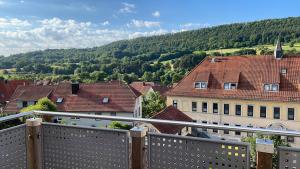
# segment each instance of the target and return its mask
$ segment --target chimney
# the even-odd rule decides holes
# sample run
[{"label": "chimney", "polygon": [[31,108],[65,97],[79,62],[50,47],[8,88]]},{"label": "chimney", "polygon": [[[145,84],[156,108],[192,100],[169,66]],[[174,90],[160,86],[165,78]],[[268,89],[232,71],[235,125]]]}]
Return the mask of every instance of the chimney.
[{"label": "chimney", "polygon": [[282,45],[279,38],[278,38],[275,49],[274,50],[274,55],[275,59],[282,59],[283,55],[283,52]]},{"label": "chimney", "polygon": [[72,91],[73,92],[71,93],[76,95],[78,93],[79,89],[79,83],[77,82],[75,82],[71,84]]}]

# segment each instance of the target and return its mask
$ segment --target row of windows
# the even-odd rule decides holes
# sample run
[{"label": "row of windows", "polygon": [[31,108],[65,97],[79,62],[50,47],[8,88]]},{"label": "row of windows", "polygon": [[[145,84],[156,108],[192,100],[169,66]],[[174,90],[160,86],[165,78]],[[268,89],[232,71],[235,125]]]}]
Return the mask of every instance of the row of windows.
[{"label": "row of windows", "polygon": [[[290,142],[294,142],[294,137],[287,137],[287,141]],[[223,130],[224,135],[229,135],[230,133],[230,131],[228,130]],[[234,132],[236,136],[240,136],[241,134],[241,132],[240,131],[236,131]],[[217,133],[220,131],[217,129],[213,129],[212,131],[213,133]],[[225,126],[229,126],[229,123],[224,123],[223,125]],[[248,136],[253,136],[253,133],[248,133]],[[212,122],[212,124],[217,125],[219,124],[216,122]],[[234,125],[237,127],[241,127],[241,125],[237,124]],[[202,121],[202,123],[207,124],[208,122],[206,121]],[[252,128],[254,127],[251,125],[246,126]],[[207,129],[205,128],[202,129],[203,131],[207,131]]]},{"label": "row of windows", "polygon": [[[274,107],[273,110],[273,118],[276,119],[280,119],[281,117],[281,108],[279,107]],[[287,112],[288,114],[288,120],[295,120],[295,109],[293,108],[288,108]],[[262,118],[266,118],[267,114],[267,107],[265,106],[260,106],[260,117]],[[247,105],[247,116],[252,117],[253,117],[254,113],[254,106],[252,105]],[[242,105],[235,105],[235,115],[240,116],[242,115]],[[223,114],[228,115],[229,115],[230,105],[228,104],[224,104]],[[202,112],[206,113],[208,110],[208,106],[207,102],[202,102]],[[219,104],[217,103],[213,103],[213,113],[219,113]],[[197,112],[198,109],[197,102],[192,102],[192,110],[193,112]],[[177,107],[177,103],[178,104],[176,100],[173,100],[173,106],[176,107]]]}]

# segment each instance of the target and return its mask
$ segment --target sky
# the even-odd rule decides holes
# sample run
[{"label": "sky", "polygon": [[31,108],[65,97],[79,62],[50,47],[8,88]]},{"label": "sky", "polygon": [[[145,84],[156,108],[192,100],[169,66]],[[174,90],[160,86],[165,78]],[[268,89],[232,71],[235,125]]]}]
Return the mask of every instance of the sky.
[{"label": "sky", "polygon": [[0,55],[8,56],[12,54],[44,49],[81,48],[92,47],[104,45],[114,41],[125,39],[130,39],[142,36],[158,35],[208,27],[225,24],[276,18],[295,17],[300,16],[300,12],[299,8],[300,4],[300,0],[203,0],[0,0]]}]

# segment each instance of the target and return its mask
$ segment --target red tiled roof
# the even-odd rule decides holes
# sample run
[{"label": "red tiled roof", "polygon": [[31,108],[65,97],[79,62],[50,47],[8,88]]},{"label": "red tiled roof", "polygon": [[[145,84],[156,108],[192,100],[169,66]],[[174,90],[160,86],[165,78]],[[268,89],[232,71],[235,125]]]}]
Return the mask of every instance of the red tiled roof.
[{"label": "red tiled roof", "polygon": [[[17,100],[28,101],[36,101],[42,97],[49,97],[55,104],[58,98],[63,98],[63,103],[58,103],[58,111],[77,112],[134,112],[135,102],[136,104],[136,98],[140,96],[140,94],[127,85],[121,82],[117,81],[110,81],[112,82],[107,82],[91,84],[80,84],[80,88],[77,94],[75,95],[72,94],[71,83],[61,83],[57,85],[53,86],[45,85],[47,86],[41,85],[19,86],[15,91],[4,111],[7,113],[15,113],[21,110],[17,107]],[[102,103],[103,97],[109,97],[109,103]]]},{"label": "red tiled roof", "polygon": [[[71,90],[71,83],[63,83],[58,85],[51,98],[55,103],[58,98],[63,98],[63,102],[58,105],[58,111],[75,112],[130,112],[128,113],[134,112],[135,102],[136,104],[136,99],[140,94],[132,90],[128,85],[118,81],[112,81],[110,82],[106,82],[91,84],[80,84],[79,92],[75,95],[72,95]],[[103,97],[109,97],[109,103],[102,103]]]},{"label": "red tiled roof", "polygon": [[9,101],[9,100],[13,94],[16,88],[20,85],[28,85],[32,82],[25,80],[10,80],[4,81],[6,80],[0,80],[0,102],[4,102]]},{"label": "red tiled roof", "polygon": [[153,82],[133,82],[129,85],[133,88],[141,93],[142,94],[146,94],[152,87],[153,91],[159,92],[162,95],[164,95],[170,88],[166,86],[161,86],[163,85],[156,84]]},{"label": "red tiled roof", "polygon": [[[150,118],[154,119],[167,120],[182,121],[191,122],[193,121],[192,118],[191,118],[176,108],[172,106],[169,106],[152,117]],[[158,129],[161,133],[174,134],[178,133],[186,126],[177,126],[158,124],[153,124],[154,127]]]},{"label": "red tiled roof", "polygon": [[4,111],[6,113],[15,113],[21,110],[17,107],[17,103],[19,100],[22,101],[36,101],[44,97],[49,97],[51,93],[54,89],[56,87],[52,86],[42,86],[31,85],[27,86],[18,86],[5,108]]},{"label": "red tiled roof", "polygon": [[[300,80],[299,76],[300,72],[300,56],[288,56],[284,57],[280,60],[275,59],[274,56],[232,56],[228,57],[217,57],[217,61],[213,62],[211,61],[211,57],[208,57],[197,66],[171,90],[165,95],[174,96],[199,97],[208,98],[241,99],[252,100],[256,99],[260,100],[275,101],[300,101]],[[195,89],[194,86],[195,78],[199,72],[210,72],[210,76],[208,84],[208,89],[203,90]],[[278,92],[270,92],[264,91],[263,86],[266,83],[280,83],[280,88]],[[223,90],[223,83],[230,80],[231,81],[238,81],[238,89],[234,90]],[[284,68],[288,69],[286,75],[280,74],[280,70]]]}]

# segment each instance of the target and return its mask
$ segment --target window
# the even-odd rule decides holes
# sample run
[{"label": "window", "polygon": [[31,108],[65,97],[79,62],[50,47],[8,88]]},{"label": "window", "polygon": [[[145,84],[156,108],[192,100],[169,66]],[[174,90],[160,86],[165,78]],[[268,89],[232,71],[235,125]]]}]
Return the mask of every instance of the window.
[{"label": "window", "polygon": [[28,101],[28,106],[36,104],[35,103],[35,101]]},{"label": "window", "polygon": [[226,90],[237,89],[237,83],[224,83],[224,89]]},{"label": "window", "polygon": [[236,105],[235,107],[236,109],[235,114],[239,116],[241,116],[241,105]]},{"label": "window", "polygon": [[249,117],[253,117],[254,110],[254,106],[252,105],[248,105],[247,108],[247,114]]},{"label": "window", "polygon": [[102,101],[103,104],[105,104],[109,103],[109,98],[108,97],[104,97]]},{"label": "window", "polygon": [[192,111],[195,112],[197,111],[197,102],[192,102]]},{"label": "window", "polygon": [[203,102],[202,105],[202,112],[207,112],[207,102]]},{"label": "window", "polygon": [[[205,121],[202,121],[203,124],[207,124],[209,122]],[[206,128],[202,128],[202,131],[207,131],[207,129]]]},{"label": "window", "polygon": [[58,99],[57,97],[56,103],[62,103],[64,99],[64,98],[59,97]]},{"label": "window", "polygon": [[285,68],[281,68],[281,73],[282,75],[286,75],[287,73],[287,69]]},{"label": "window", "polygon": [[[224,134],[229,134],[229,130],[224,130]],[[228,123],[224,123],[224,126],[229,126],[229,124]]]},{"label": "window", "polygon": [[116,116],[116,112],[112,112],[111,115],[112,116]]},{"label": "window", "polygon": [[218,113],[218,103],[213,103],[213,113]]},{"label": "window", "polygon": [[27,101],[23,101],[22,103],[22,107],[27,107],[28,106],[28,102]]},{"label": "window", "polygon": [[288,120],[294,120],[294,112],[295,112],[294,108],[288,108]]},{"label": "window", "polygon": [[264,106],[260,106],[260,117],[262,118],[266,118],[266,107]]},{"label": "window", "polygon": [[267,91],[279,91],[279,84],[264,84],[264,90]]},{"label": "window", "polygon": [[[235,135],[241,135],[241,132],[239,131],[235,131]],[[241,127],[241,125],[234,125],[237,127]]]},{"label": "window", "polygon": [[224,104],[224,114],[228,115],[229,113],[229,104]]},{"label": "window", "polygon": [[17,103],[17,107],[20,108],[24,107],[23,106],[23,105],[22,101],[18,101]]},{"label": "window", "polygon": [[177,100],[173,100],[173,105],[176,109],[177,107]]},{"label": "window", "polygon": [[80,120],[80,118],[78,117],[71,117],[71,120]]},{"label": "window", "polygon": [[205,82],[195,82],[195,88],[198,89],[206,89],[207,88],[207,84],[209,83]]},{"label": "window", "polygon": [[273,114],[274,119],[280,119],[280,107],[274,107]]},{"label": "window", "polygon": [[[218,129],[213,129],[214,134],[215,133],[218,133]],[[217,122],[213,122],[214,125],[218,125],[218,123]]]},{"label": "window", "polygon": [[292,143],[294,143],[294,137],[290,136],[287,136],[287,142]]}]

